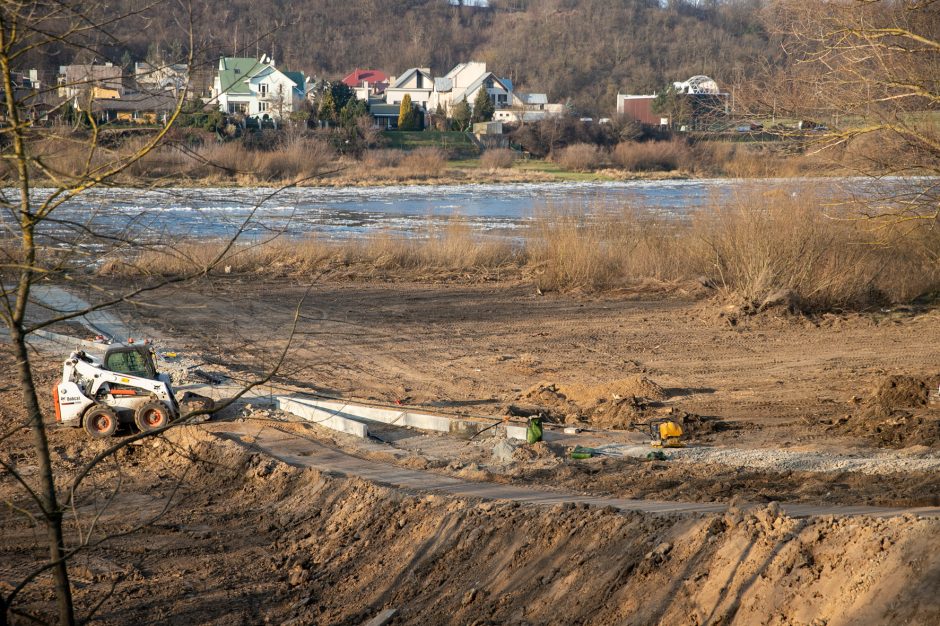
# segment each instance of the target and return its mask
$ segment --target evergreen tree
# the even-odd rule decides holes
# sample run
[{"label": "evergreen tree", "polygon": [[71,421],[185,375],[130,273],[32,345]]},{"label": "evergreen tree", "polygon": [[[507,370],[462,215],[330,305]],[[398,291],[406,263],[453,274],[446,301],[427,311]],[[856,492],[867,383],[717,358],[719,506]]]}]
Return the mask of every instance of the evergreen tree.
[{"label": "evergreen tree", "polygon": [[465,99],[464,99],[455,106],[452,114],[452,118],[455,128],[462,131],[467,129],[472,117],[472,112],[469,105]]},{"label": "evergreen tree", "polygon": [[492,120],[495,108],[486,87],[481,87],[478,91],[474,101],[472,116],[473,122],[487,122]]},{"label": "evergreen tree", "polygon": [[344,109],[349,101],[356,98],[354,90],[344,83],[340,81],[330,83],[329,89],[334,102],[335,108],[340,111]]},{"label": "evergreen tree", "polygon": [[354,96],[347,101],[347,103],[342,108],[340,114],[340,121],[343,127],[348,128],[355,126],[358,118],[367,114],[367,108],[365,102]]},{"label": "evergreen tree", "polygon": [[416,116],[412,104],[411,98],[409,94],[406,94],[400,104],[400,110],[398,120],[398,126],[399,130],[414,130],[416,125]]},{"label": "evergreen tree", "polygon": [[434,129],[442,131],[447,130],[447,120],[446,113],[442,104],[439,101],[434,113],[431,117],[431,124]]},{"label": "evergreen tree", "polygon": [[336,121],[337,114],[336,107],[332,94],[330,90],[325,90],[320,100],[318,111],[318,118],[323,121],[334,122]]}]

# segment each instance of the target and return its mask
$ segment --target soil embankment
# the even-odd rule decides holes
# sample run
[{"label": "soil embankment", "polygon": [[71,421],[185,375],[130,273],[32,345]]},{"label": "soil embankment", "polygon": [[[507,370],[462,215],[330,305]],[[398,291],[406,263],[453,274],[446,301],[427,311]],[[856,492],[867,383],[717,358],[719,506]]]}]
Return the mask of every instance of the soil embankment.
[{"label": "soil embankment", "polygon": [[[194,429],[184,429],[160,444],[137,448],[124,460],[127,467],[164,467],[182,477],[184,504],[172,507],[151,530],[145,550],[132,537],[113,537],[104,558],[80,559],[79,603],[87,603],[116,587],[96,617],[104,624],[182,620],[211,624],[252,623],[360,623],[386,608],[398,609],[394,624],[750,623],[794,624],[935,623],[940,613],[934,594],[940,579],[940,556],[931,549],[939,529],[937,520],[791,519],[781,515],[774,505],[753,512],[701,517],[624,514],[605,509],[562,505],[549,509],[406,493],[355,479],[331,477],[317,471],[297,469]],[[126,479],[131,485],[101,517],[102,529],[110,533],[159,504],[158,491],[143,495],[147,477],[131,469]],[[21,521],[7,528],[8,564],[22,562],[8,540],[31,533]],[[41,595],[30,608],[43,607]]]}]

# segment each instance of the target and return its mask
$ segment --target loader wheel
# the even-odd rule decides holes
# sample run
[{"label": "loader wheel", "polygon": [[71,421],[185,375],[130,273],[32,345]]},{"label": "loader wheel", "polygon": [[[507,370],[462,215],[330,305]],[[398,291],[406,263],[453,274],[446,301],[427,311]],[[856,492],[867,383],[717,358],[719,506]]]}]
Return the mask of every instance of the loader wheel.
[{"label": "loader wheel", "polygon": [[164,427],[170,422],[170,413],[165,404],[159,401],[150,401],[141,405],[135,412],[135,422],[138,428],[142,432],[146,432]]},{"label": "loader wheel", "polygon": [[118,417],[114,410],[105,405],[96,405],[87,411],[82,421],[84,429],[92,438],[104,438],[111,437],[115,432],[118,426]]}]

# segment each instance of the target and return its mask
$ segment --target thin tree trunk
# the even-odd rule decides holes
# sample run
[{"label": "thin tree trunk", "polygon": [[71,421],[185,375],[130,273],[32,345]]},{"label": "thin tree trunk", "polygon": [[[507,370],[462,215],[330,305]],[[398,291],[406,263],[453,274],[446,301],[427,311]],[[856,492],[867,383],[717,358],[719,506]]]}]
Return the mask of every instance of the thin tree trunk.
[{"label": "thin tree trunk", "polygon": [[75,625],[73,604],[64,552],[62,525],[63,514],[58,504],[47,437],[29,364],[24,326],[30,286],[36,259],[36,246],[34,236],[36,217],[30,212],[30,182],[24,133],[14,95],[10,62],[10,47],[17,31],[17,25],[8,23],[6,12],[0,12],[0,71],[8,125],[12,131],[15,161],[18,174],[20,201],[19,219],[22,230],[22,247],[24,267],[20,274],[16,291],[16,302],[8,323],[13,348],[29,426],[33,436],[33,444],[39,466],[40,482],[38,493],[46,526],[50,557],[53,567],[59,623],[63,626]]},{"label": "thin tree trunk", "polygon": [[65,551],[62,526],[63,514],[58,504],[53,475],[53,471],[47,438],[35,386],[29,366],[25,337],[19,328],[13,328],[11,338],[17,363],[19,382],[22,388],[24,405],[29,416],[29,425],[33,438],[33,446],[38,458],[40,487],[37,491],[44,509],[43,514],[46,526],[50,560],[54,565],[52,571],[54,576],[57,608],[60,626],[71,626],[75,624],[73,604],[66,560],[63,558]]}]

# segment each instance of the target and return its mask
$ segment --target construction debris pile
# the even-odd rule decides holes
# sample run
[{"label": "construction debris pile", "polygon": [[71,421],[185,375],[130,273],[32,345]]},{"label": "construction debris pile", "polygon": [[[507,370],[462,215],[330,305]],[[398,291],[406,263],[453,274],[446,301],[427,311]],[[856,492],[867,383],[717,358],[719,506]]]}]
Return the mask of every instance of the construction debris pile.
[{"label": "construction debris pile", "polygon": [[829,429],[838,432],[863,436],[882,446],[902,448],[916,445],[940,448],[940,400],[937,396],[939,376],[929,377],[905,375],[890,375],[884,377],[870,393],[867,399],[856,397],[852,399],[852,411],[835,421]]}]

